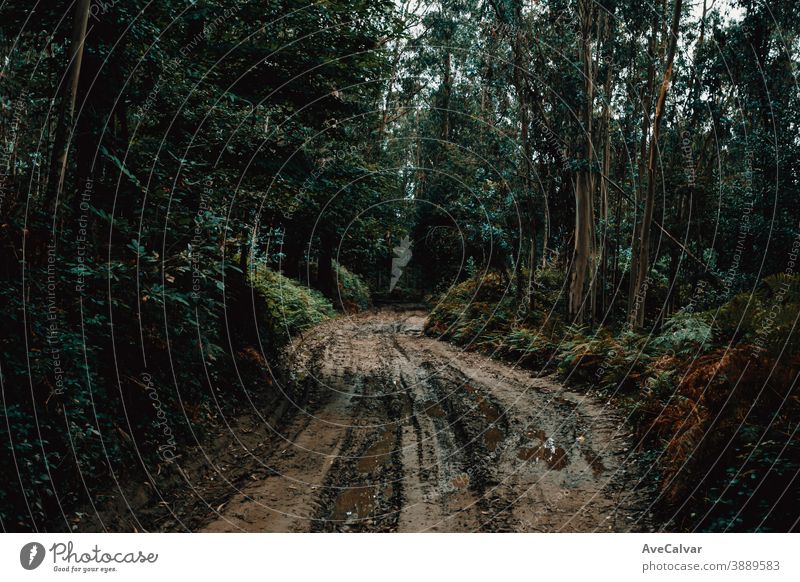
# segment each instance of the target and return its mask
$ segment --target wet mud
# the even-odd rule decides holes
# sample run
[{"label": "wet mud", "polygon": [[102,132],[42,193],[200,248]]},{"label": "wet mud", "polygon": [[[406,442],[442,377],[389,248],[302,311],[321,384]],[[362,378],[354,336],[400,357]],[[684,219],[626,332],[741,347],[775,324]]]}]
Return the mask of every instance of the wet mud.
[{"label": "wet mud", "polygon": [[556,382],[474,353],[470,353],[423,335],[424,311],[401,312],[388,309],[325,322],[297,342],[289,359],[295,378],[308,386],[305,401],[295,403],[294,419],[262,461],[271,468],[268,475],[233,493],[221,512],[211,517],[205,531],[387,531],[480,531],[505,532],[604,531],[649,531],[648,492],[631,490],[638,477],[637,466],[617,412],[588,397],[568,391]]}]

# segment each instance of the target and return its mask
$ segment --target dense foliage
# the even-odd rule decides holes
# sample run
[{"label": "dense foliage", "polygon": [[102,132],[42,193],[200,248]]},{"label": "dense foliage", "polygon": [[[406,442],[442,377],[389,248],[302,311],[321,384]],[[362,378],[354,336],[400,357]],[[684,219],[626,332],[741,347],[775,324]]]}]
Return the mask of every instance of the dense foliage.
[{"label": "dense foliage", "polygon": [[[719,307],[703,311],[681,310],[669,318],[659,333],[648,336],[628,330],[616,333],[607,327],[590,328],[566,325],[559,313],[536,313],[521,317],[501,280],[497,276],[473,277],[454,288],[436,305],[427,324],[428,333],[539,371],[557,373],[567,384],[613,400],[627,411],[630,424],[636,430],[649,477],[659,483],[661,517],[672,527],[718,531],[786,531],[794,527],[796,496],[791,485],[800,467],[800,441],[795,438],[800,401],[795,385],[800,360],[795,323],[800,315],[800,276],[773,276],[764,280],[753,294],[739,295]],[[764,317],[780,304],[780,312],[769,329],[763,328]],[[542,285],[538,292],[546,296],[547,287]]]},{"label": "dense foliage", "polygon": [[0,377],[4,422],[0,423],[0,473],[19,477],[0,490],[0,524],[4,530],[81,529],[82,512],[127,481],[150,483],[221,417],[217,413],[270,388],[287,341],[323,319],[369,308],[375,302],[432,300],[428,333],[560,375],[570,385],[604,395],[624,406],[659,482],[667,527],[744,530],[797,528],[782,507],[797,507],[797,419],[800,151],[797,77],[800,6],[793,0],[666,1],[647,3],[613,0],[401,0],[191,0],[104,2],[80,0],[70,4],[6,2],[1,5],[0,175]]},{"label": "dense foliage", "polygon": [[[264,381],[264,371],[248,370],[242,361],[254,348],[264,369],[291,336],[334,312],[329,299],[268,269],[280,268],[299,277],[300,245],[311,243],[311,261],[332,265],[326,240],[348,226],[335,218],[359,200],[367,206],[377,198],[377,186],[388,179],[367,173],[371,151],[349,147],[349,138],[367,123],[387,60],[377,49],[394,28],[390,2],[350,0],[313,5],[290,1],[133,2],[59,4],[8,2],[0,7],[4,53],[2,81],[3,166],[0,277],[3,412],[0,472],[13,478],[0,492],[0,519],[4,530],[80,528],[80,513],[120,482],[156,482],[154,475],[201,436],[213,408],[231,406],[246,396],[236,383],[250,389]],[[359,277],[339,268],[348,308],[364,308],[370,302]],[[341,263],[375,253],[375,245],[363,233],[370,221],[355,224],[361,242],[347,248]],[[88,22],[81,65],[71,98],[75,24]],[[312,231],[313,219],[337,189],[343,188],[342,203],[329,206],[324,230]],[[336,290],[321,275],[312,283],[333,300]],[[297,263],[290,267],[286,256],[294,253]],[[260,333],[251,324],[257,311]]]}]

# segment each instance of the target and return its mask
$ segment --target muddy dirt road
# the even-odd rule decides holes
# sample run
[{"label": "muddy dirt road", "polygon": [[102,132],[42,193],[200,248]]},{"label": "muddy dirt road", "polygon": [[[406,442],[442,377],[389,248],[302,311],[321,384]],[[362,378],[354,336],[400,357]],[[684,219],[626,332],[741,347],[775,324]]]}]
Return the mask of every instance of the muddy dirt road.
[{"label": "muddy dirt road", "polygon": [[568,391],[552,381],[423,336],[424,312],[382,310],[324,323],[297,342],[291,360],[295,378],[309,389],[278,445],[264,455],[269,475],[248,485],[227,502],[205,531],[260,531],[277,532],[326,531],[508,531],[531,532],[582,531],[648,531],[646,492],[631,492],[638,473],[617,414],[602,403]]}]

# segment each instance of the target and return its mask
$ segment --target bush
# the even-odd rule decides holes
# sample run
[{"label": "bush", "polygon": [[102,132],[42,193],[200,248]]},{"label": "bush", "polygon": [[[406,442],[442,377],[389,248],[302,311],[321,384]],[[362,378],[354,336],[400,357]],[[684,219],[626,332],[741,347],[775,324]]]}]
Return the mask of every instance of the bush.
[{"label": "bush", "polygon": [[[629,418],[653,463],[662,496],[660,511],[680,529],[759,531],[789,531],[798,498],[788,494],[800,465],[800,441],[794,437],[800,408],[800,397],[792,384],[800,367],[800,341],[795,324],[800,312],[800,276],[776,275],[765,279],[753,294],[739,294],[718,309],[700,313],[680,312],[667,319],[660,334],[651,339],[631,330],[615,333],[606,328],[565,327],[556,316],[537,326],[530,323],[543,316],[533,313],[520,318],[505,280],[496,273],[462,282],[443,296],[426,323],[426,332],[460,344],[468,344],[536,367],[556,360],[560,376],[572,386],[597,388],[616,397],[616,401],[630,412]],[[539,277],[539,286],[552,290],[562,278],[552,271]]]},{"label": "bush", "polygon": [[800,309],[800,275],[791,275],[779,274],[765,278],[754,293],[741,293],[720,308],[715,321],[715,337],[717,341],[728,342],[732,337],[735,341],[751,343],[757,347],[770,353],[777,353],[782,350],[787,353],[798,353],[800,349],[800,334],[796,325]]},{"label": "bush", "polygon": [[254,265],[250,275],[251,284],[263,301],[265,311],[262,325],[266,327],[262,337],[270,338],[275,349],[279,349],[285,345],[296,335],[324,320],[336,316],[332,305],[320,292],[306,287],[300,283],[273,271],[262,265]]},{"label": "bush", "polygon": [[765,278],[754,293],[740,293],[718,309],[698,314],[678,314],[669,320],[662,334],[652,344],[663,353],[648,382],[649,398],[643,402],[641,419],[650,418],[639,428],[657,450],[663,451],[658,465],[663,476],[661,490],[670,512],[679,526],[714,531],[788,531],[792,526],[790,514],[798,499],[787,494],[800,465],[800,447],[794,435],[800,400],[793,384],[800,366],[798,335],[794,328],[800,306],[800,277],[780,274]]},{"label": "bush", "polygon": [[665,501],[665,508],[681,527],[717,531],[728,529],[750,531],[761,530],[790,531],[797,496],[786,495],[800,466],[800,446],[793,436],[800,407],[798,396],[791,386],[797,370],[797,361],[775,362],[773,358],[753,356],[752,346],[743,345],[733,348],[716,350],[700,358],[686,372],[684,363],[682,379],[675,389],[645,402],[645,416],[654,419],[640,427],[643,433],[655,438],[655,447],[663,451],[658,465],[662,474],[661,491]]},{"label": "bush", "polygon": [[426,332],[463,344],[480,340],[485,341],[493,339],[485,337],[486,328],[502,328],[513,315],[513,308],[511,304],[513,297],[508,283],[497,272],[491,272],[483,277],[470,278],[453,287],[439,298],[426,323]]},{"label": "bush", "polygon": [[369,308],[371,301],[369,289],[363,279],[335,261],[334,266],[338,291],[338,303],[344,313],[350,313],[363,311]]},{"label": "bush", "polygon": [[648,376],[653,355],[649,350],[645,338],[631,332],[626,332],[615,336],[607,328],[600,328],[590,336],[585,336],[585,329],[569,327],[559,348],[559,372],[570,385],[585,387],[593,386],[611,392],[634,390],[643,386]]},{"label": "bush", "polygon": [[679,312],[667,320],[660,335],[654,339],[651,346],[663,352],[669,352],[683,356],[688,356],[708,346],[712,337],[712,328],[709,315],[684,312]]},{"label": "bush", "polygon": [[521,327],[512,330],[504,337],[501,348],[512,360],[517,361],[524,365],[534,367],[544,366],[549,361],[556,350],[556,346],[543,331]]}]

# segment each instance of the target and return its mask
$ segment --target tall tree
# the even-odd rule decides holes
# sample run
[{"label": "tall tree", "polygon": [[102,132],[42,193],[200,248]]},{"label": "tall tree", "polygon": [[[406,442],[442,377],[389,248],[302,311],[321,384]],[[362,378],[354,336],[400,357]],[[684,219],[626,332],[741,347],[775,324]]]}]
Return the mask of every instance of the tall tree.
[{"label": "tall tree", "polygon": [[661,121],[663,116],[666,97],[672,75],[672,71],[678,36],[682,4],[682,0],[675,0],[672,22],[669,37],[669,42],[663,78],[657,99],[649,147],[647,167],[647,191],[645,201],[645,207],[641,225],[635,277],[635,297],[630,316],[631,324],[636,327],[640,327],[644,324],[645,302],[648,286],[648,271],[650,263],[649,255],[650,245],[650,232],[653,220],[653,214],[655,202],[656,172]]},{"label": "tall tree", "polygon": [[53,205],[63,188],[67,170],[68,154],[68,134],[73,126],[77,95],[85,44],[91,0],[77,0],[73,17],[72,33],[69,47],[66,74],[67,81],[61,96],[57,123],[54,138],[48,183],[49,199],[49,204]]},{"label": "tall tree", "polygon": [[590,280],[595,251],[595,233],[593,195],[594,187],[594,178],[591,170],[594,154],[592,139],[592,124],[594,101],[594,69],[592,59],[592,34],[594,23],[594,4],[592,0],[578,0],[580,34],[579,43],[584,85],[583,103],[580,112],[582,147],[579,151],[579,167],[576,178],[575,195],[576,210],[575,215],[574,248],[569,300],[569,313],[571,318],[578,323],[583,323],[586,303],[586,291]]}]

